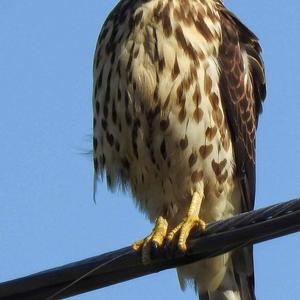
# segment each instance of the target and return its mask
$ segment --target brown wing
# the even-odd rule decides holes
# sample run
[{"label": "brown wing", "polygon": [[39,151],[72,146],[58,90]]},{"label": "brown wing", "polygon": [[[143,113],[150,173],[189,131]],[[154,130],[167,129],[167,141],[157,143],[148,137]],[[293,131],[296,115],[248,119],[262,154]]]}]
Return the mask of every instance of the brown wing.
[{"label": "brown wing", "polygon": [[231,13],[223,7],[220,9],[222,24],[222,35],[223,41],[219,51],[220,75],[220,84],[221,96],[226,113],[234,145],[235,158],[236,162],[236,174],[239,178],[243,199],[243,211],[253,210],[255,194],[255,133],[258,120],[258,116],[262,108],[262,101],[265,99],[266,93],[264,68],[262,59],[260,55],[261,49],[256,36]]},{"label": "brown wing", "polygon": [[[220,86],[222,102],[226,112],[227,120],[229,125],[234,146],[236,169],[236,174],[239,180],[242,197],[242,211],[252,210],[254,206],[255,194],[255,133],[258,121],[258,116],[262,109],[262,103],[266,96],[265,77],[263,62],[260,55],[261,51],[258,41],[255,35],[232,14],[221,5],[220,6],[221,21],[223,39],[219,54],[220,72]],[[232,256],[233,273],[241,295],[241,298],[245,300],[255,300],[252,246],[248,246],[243,248],[233,251]]]}]

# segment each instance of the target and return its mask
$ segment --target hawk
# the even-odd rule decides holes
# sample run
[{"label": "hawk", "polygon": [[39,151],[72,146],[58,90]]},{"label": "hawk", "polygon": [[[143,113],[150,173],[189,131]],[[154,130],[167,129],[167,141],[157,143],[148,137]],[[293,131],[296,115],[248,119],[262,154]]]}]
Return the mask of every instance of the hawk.
[{"label": "hawk", "polygon": [[[142,251],[142,258],[145,263],[149,262],[151,245],[161,246],[167,241],[175,240],[180,251],[186,251],[188,234],[194,227],[205,231],[205,224],[253,209],[255,194],[255,133],[259,115],[266,92],[264,70],[258,38],[233,14],[225,8],[221,0],[121,0],[111,12],[103,25],[97,44],[94,58],[93,121],[93,149],[95,177],[106,175],[108,187],[112,189],[118,185],[130,189],[137,205],[155,225],[152,233],[143,240],[135,243],[133,247]],[[252,247],[245,248],[178,268],[178,278],[183,289],[190,280],[194,284],[201,300],[255,300]]]}]

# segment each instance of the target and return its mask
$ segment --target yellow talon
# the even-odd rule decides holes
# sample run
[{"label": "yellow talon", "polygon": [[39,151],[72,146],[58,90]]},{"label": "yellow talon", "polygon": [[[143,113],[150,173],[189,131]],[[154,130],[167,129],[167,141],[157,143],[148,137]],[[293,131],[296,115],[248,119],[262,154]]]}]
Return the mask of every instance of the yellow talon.
[{"label": "yellow talon", "polygon": [[151,260],[150,256],[151,252],[151,246],[154,242],[158,247],[161,247],[166,237],[168,226],[168,222],[161,216],[156,220],[154,229],[153,229],[151,234],[144,239],[142,240],[136,241],[132,246],[134,250],[138,251],[142,250],[142,260],[144,264],[148,264]]},{"label": "yellow talon", "polygon": [[187,249],[186,242],[192,229],[197,227],[200,231],[204,231],[206,226],[205,222],[199,218],[199,214],[201,205],[203,198],[203,193],[201,194],[198,192],[194,192],[192,196],[192,200],[188,212],[187,217],[171,231],[170,231],[167,236],[168,224],[167,220],[160,216],[156,221],[154,228],[151,234],[144,239],[138,241],[133,244],[133,249],[142,252],[142,260],[144,264],[150,263],[151,259],[151,245],[156,244],[159,248],[163,245],[164,240],[166,239],[170,242],[174,240],[175,235],[179,234],[178,243],[178,248],[184,253]]},{"label": "yellow talon", "polygon": [[200,229],[198,230],[204,231],[205,229],[206,224],[202,220],[197,217],[188,217],[183,223],[181,229],[179,238],[178,243],[178,247],[181,251],[185,252],[187,249],[186,243],[187,239],[188,238],[190,233],[193,228],[197,227]]},{"label": "yellow talon", "polygon": [[139,240],[135,242],[134,242],[132,246],[135,251],[139,251],[143,245],[145,239],[141,240]]},{"label": "yellow talon", "polygon": [[187,249],[186,242],[192,229],[197,227],[200,231],[204,231],[206,226],[205,222],[198,217],[202,201],[202,199],[201,195],[197,192],[196,192],[194,193],[193,194],[192,201],[188,212],[188,216],[179,224],[168,234],[167,239],[170,243],[174,238],[177,233],[179,233],[178,244],[178,248],[184,253]]}]

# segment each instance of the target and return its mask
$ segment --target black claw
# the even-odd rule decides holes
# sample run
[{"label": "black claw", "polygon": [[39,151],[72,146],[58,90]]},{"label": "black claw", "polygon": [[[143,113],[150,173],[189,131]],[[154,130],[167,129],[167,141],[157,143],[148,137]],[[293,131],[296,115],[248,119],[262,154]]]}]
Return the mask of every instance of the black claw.
[{"label": "black claw", "polygon": [[161,248],[157,242],[152,241],[151,244],[151,256],[154,257],[155,257],[159,256]]}]

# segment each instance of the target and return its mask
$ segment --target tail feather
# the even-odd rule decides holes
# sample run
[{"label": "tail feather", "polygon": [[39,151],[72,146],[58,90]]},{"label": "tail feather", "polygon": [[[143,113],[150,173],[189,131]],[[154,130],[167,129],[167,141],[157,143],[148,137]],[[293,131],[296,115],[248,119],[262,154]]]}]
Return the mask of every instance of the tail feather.
[{"label": "tail feather", "polygon": [[253,246],[248,246],[237,250],[233,252],[232,258],[232,262],[235,279],[237,283],[241,296],[241,300],[256,300],[255,293],[254,267],[253,264]]},{"label": "tail feather", "polygon": [[231,260],[224,278],[222,282],[216,290],[212,291],[208,291],[199,295],[199,300],[255,300],[254,285],[253,262],[253,246],[249,246],[244,248],[236,250],[232,253]]}]

